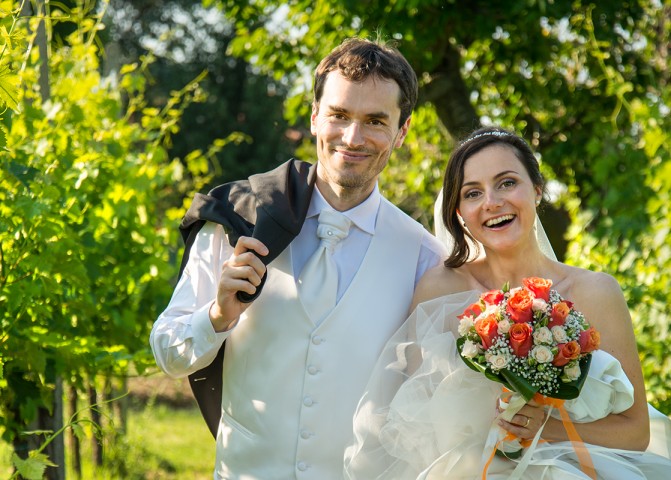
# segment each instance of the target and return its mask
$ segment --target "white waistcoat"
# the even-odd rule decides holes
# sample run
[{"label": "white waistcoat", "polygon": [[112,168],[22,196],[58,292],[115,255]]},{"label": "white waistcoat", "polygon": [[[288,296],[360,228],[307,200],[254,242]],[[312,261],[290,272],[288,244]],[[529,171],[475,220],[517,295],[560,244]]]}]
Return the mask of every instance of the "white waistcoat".
[{"label": "white waistcoat", "polygon": [[248,309],[226,342],[223,378],[222,418],[217,438],[216,478],[237,479],[285,480],[290,478],[318,480],[342,480],[344,448],[352,439],[352,417],[372,369],[384,344],[406,318],[413,294],[415,276],[424,228],[383,199],[378,214],[375,233],[356,276],[332,312],[318,326],[308,317],[298,297],[289,247],[269,265],[267,281],[262,294]]}]

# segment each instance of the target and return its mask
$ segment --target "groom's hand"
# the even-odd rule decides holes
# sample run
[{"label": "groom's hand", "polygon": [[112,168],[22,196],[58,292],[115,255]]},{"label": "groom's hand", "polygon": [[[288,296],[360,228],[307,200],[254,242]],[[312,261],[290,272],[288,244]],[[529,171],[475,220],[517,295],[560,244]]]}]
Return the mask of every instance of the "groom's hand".
[{"label": "groom's hand", "polygon": [[266,271],[266,267],[256,254],[263,256],[268,255],[268,249],[260,240],[250,237],[241,236],[235,246],[232,255],[223,263],[221,276],[218,285],[217,297],[210,308],[209,315],[215,331],[219,332],[228,330],[234,326],[242,313],[251,304],[240,302],[236,295],[239,290],[251,295],[255,293]]}]

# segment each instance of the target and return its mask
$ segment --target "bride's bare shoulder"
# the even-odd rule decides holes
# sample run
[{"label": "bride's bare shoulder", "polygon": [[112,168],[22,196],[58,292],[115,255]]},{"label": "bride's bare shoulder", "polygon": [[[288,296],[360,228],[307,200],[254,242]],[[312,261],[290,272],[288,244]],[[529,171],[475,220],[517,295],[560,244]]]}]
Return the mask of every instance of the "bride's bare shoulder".
[{"label": "bride's bare shoulder", "polygon": [[427,271],[420,280],[416,288],[413,302],[415,305],[442,296],[465,291],[473,289],[473,283],[472,278],[466,265],[458,268],[450,268],[440,265]]},{"label": "bride's bare shoulder", "polygon": [[559,282],[556,287],[558,291],[571,300],[586,309],[590,306],[596,305],[611,304],[616,301],[621,302],[624,298],[620,285],[614,277],[606,273],[589,270],[573,266],[562,265],[565,273],[564,280]]}]

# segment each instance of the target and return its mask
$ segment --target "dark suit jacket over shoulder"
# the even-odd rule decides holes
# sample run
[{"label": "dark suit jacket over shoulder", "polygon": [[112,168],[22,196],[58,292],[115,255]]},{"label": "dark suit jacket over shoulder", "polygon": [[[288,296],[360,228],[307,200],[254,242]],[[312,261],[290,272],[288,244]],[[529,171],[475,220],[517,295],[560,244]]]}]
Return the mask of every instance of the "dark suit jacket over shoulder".
[{"label": "dark suit jacket over shoulder", "polygon": [[[316,176],[316,164],[291,159],[273,170],[250,176],[248,180],[235,181],[216,187],[206,195],[197,193],[179,227],[186,246],[180,268],[180,277],[188,260],[190,250],[200,229],[208,221],[222,225],[228,236],[230,245],[234,247],[240,236],[251,236],[263,242],[269,249],[269,255],[259,257],[266,266],[273,261],[291,242],[300,231],[304,222],[314,188]],[[202,414],[212,434],[216,437],[221,415],[222,380],[224,349],[223,345],[211,365],[189,375],[189,382]],[[265,275],[254,296],[238,291],[238,298],[245,302],[251,302],[261,293],[265,280]]]}]

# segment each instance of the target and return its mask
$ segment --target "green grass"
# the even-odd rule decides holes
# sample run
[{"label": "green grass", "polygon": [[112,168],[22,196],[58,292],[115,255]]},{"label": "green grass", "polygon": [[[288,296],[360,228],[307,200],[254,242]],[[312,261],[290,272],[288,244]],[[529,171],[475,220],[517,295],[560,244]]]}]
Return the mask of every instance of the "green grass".
[{"label": "green grass", "polygon": [[[91,463],[90,450],[91,437],[87,438],[82,445],[82,478],[87,479],[112,480],[152,480],[165,479],[210,480],[213,476],[215,443],[197,408],[172,408],[162,404],[140,408],[131,408],[128,415],[128,434],[113,444],[106,440],[105,445],[107,460],[110,464],[102,471],[96,471]],[[10,467],[11,445],[0,442],[0,479],[8,479],[12,471]],[[67,458],[67,479],[74,479],[69,458]]]}]

